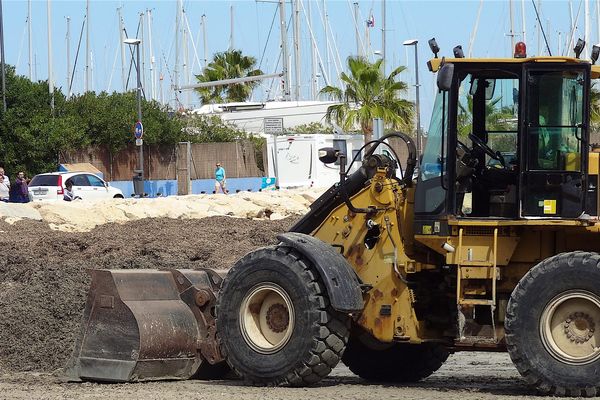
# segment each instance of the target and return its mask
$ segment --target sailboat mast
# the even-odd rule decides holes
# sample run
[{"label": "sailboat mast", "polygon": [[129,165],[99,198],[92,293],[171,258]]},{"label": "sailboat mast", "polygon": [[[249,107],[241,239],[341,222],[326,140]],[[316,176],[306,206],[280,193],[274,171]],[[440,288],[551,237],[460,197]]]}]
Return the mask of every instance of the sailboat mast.
[{"label": "sailboat mast", "polygon": [[[187,18],[185,11],[186,10],[182,10],[182,15],[183,29],[182,34],[183,56],[183,70],[184,78],[183,80],[187,86],[190,84],[189,73],[189,52],[188,37],[189,33],[186,26],[185,22]],[[186,107],[190,107],[190,95],[191,91],[186,91],[185,100],[186,98],[185,105]]]},{"label": "sailboat mast", "polygon": [[52,57],[52,29],[51,6],[51,0],[47,0],[47,23],[48,45],[48,81],[50,97],[50,105],[53,114],[54,112],[54,90],[53,71],[52,66],[53,62]]},{"label": "sailboat mast", "polygon": [[289,63],[287,44],[287,30],[285,12],[285,0],[279,0],[280,22],[280,30],[282,53],[282,63],[283,97],[286,102],[290,100],[289,80],[288,61]]},{"label": "sailboat mast", "polygon": [[179,87],[179,51],[180,53],[179,44],[180,22],[181,0],[177,0],[176,20],[175,35],[175,54],[174,77],[174,82],[172,82],[172,86]]},{"label": "sailboat mast", "polygon": [[354,22],[355,28],[356,50],[356,54],[357,56],[361,56],[360,42],[360,36],[358,20],[359,20],[359,6],[358,2],[354,2],[353,4],[354,8]]},{"label": "sailboat mast", "polygon": [[526,28],[526,23],[525,4],[525,0],[521,0],[521,7],[522,27],[522,41],[526,43],[527,43]]},{"label": "sailboat mast", "polygon": [[31,14],[32,16],[31,7],[31,0],[28,0],[28,15],[27,19],[28,25],[28,40],[29,62],[29,79],[33,81],[33,58],[32,37],[32,33]]},{"label": "sailboat mast", "polygon": [[541,23],[542,25],[541,18],[541,13],[542,15],[541,6],[541,0],[537,0],[537,4],[538,16],[537,21],[538,19],[537,28],[537,55],[540,56],[542,55],[541,46]]},{"label": "sailboat mast", "polygon": [[229,50],[233,50],[234,48],[234,7],[232,4],[230,7],[230,31],[229,46]]},{"label": "sailboat mast", "polygon": [[140,45],[141,55],[141,64],[137,66],[140,68],[142,87],[142,92],[145,98],[146,93],[145,90],[147,86],[146,81],[146,71],[145,67],[146,59],[146,52],[145,29],[145,14],[143,11],[140,15],[140,19],[139,23],[140,29],[140,37],[141,41]]},{"label": "sailboat mast", "polygon": [[156,90],[155,86],[156,82],[156,72],[154,67],[155,61],[155,57],[153,52],[152,35],[152,17],[151,10],[147,9],[146,11],[147,15],[148,43],[150,55],[150,69],[151,91],[151,99],[154,100],[156,99]]},{"label": "sailboat mast", "polygon": [[203,68],[204,70],[207,66],[207,46],[206,25],[206,16],[204,13],[201,17],[202,32],[203,40],[203,61],[204,63]]},{"label": "sailboat mast", "polygon": [[371,46],[370,31],[371,23],[373,22],[371,19],[372,13],[372,9],[369,14],[368,18],[370,22],[369,23],[363,22],[365,30],[365,41],[366,55],[365,55],[367,59],[372,59],[373,54]]},{"label": "sailboat mast", "polygon": [[326,54],[327,76],[330,77],[331,75],[330,48],[330,44],[328,38],[328,15],[326,9],[326,0],[323,0],[323,14],[325,37]]},{"label": "sailboat mast", "polygon": [[382,52],[381,50],[382,58],[382,65],[384,76],[385,74],[386,68],[385,63],[386,65],[386,0],[383,0],[382,3]]},{"label": "sailboat mast", "polygon": [[90,38],[90,0],[87,0],[86,5],[86,56],[85,79],[85,90],[86,92],[91,89],[90,72],[91,57]]},{"label": "sailboat mast", "polygon": [[510,54],[512,53],[515,47],[514,38],[514,28],[513,7],[513,1],[509,0],[509,8],[510,28],[509,34],[511,41],[511,45],[509,53]]},{"label": "sailboat mast", "polygon": [[[584,38],[586,42],[590,43],[590,15],[589,0],[584,0],[585,22],[585,34]],[[588,44],[584,49],[584,58],[587,59],[589,58],[589,52],[588,50],[590,46]]]},{"label": "sailboat mast", "polygon": [[65,88],[67,88],[67,98],[70,98],[71,94],[69,88],[70,75],[71,65],[70,58],[71,60],[70,51],[70,41],[71,37],[70,28],[70,23],[71,19],[68,15],[66,18],[67,23],[66,44],[66,63],[67,67],[66,74],[66,84]]},{"label": "sailboat mast", "polygon": [[121,65],[122,85],[122,89],[124,93],[127,89],[127,80],[125,70],[125,65],[126,61],[125,57],[124,28],[124,24],[121,12],[122,6],[117,8],[118,13],[118,17],[119,21],[118,20],[120,46],[121,58]]},{"label": "sailboat mast", "polygon": [[[311,100],[315,100],[317,96],[317,84],[316,71],[317,67],[316,63],[317,61],[317,57],[316,53],[317,47],[311,42],[311,73],[310,96]],[[312,28],[313,27],[312,20],[312,1],[308,0],[308,28],[311,34],[311,40],[313,35]]]},{"label": "sailboat mast", "polygon": [[469,42],[468,53],[468,57],[471,58],[472,56],[474,41],[477,35],[480,18],[483,5],[483,0],[480,0],[480,3],[478,9],[477,16],[471,36]]},{"label": "sailboat mast", "polygon": [[291,0],[294,7],[293,12],[293,23],[294,53],[294,59],[295,63],[294,66],[295,88],[294,92],[296,101],[300,100],[301,84],[301,66],[300,59],[301,55],[300,46],[300,26],[299,13],[300,11],[299,6],[301,0]]}]

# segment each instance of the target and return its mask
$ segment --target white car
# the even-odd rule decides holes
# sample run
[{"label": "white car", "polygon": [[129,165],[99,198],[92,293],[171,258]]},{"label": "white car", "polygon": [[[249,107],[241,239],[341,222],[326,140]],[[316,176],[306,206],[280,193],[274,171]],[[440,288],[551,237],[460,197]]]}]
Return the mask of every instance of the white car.
[{"label": "white car", "polygon": [[124,198],[122,191],[120,189],[112,187],[106,182],[99,177],[89,172],[54,172],[35,175],[29,184],[30,197],[33,201],[54,200],[63,200],[65,188],[65,183],[69,179],[73,182],[73,186],[72,190],[75,196],[79,197],[83,200],[98,200],[114,198]]}]

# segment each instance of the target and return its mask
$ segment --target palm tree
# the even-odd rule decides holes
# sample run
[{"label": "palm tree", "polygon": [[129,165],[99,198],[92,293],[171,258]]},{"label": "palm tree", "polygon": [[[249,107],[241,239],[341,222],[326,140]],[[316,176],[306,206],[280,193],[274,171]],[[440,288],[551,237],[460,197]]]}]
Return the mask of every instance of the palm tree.
[{"label": "palm tree", "polygon": [[329,123],[333,121],[347,132],[359,126],[364,135],[365,143],[371,141],[373,128],[372,124],[373,118],[382,118],[386,126],[405,131],[412,131],[414,107],[413,103],[399,97],[400,93],[406,92],[407,88],[406,83],[397,80],[398,75],[405,70],[404,66],[397,67],[386,78],[382,70],[382,59],[372,63],[362,57],[350,56],[347,61],[349,74],[342,72],[340,76],[344,88],[329,86],[324,87],[320,92],[340,102],[327,108],[326,119]]},{"label": "palm tree", "polygon": [[[241,50],[227,50],[229,51],[216,53],[211,61],[204,70],[202,74],[195,76],[200,83],[207,82],[260,75],[264,73],[259,69],[255,69],[256,62],[256,58],[243,55]],[[248,100],[251,95],[253,89],[258,83],[255,81],[234,84],[200,88],[196,89],[200,96],[203,103],[238,102],[242,102]]]}]

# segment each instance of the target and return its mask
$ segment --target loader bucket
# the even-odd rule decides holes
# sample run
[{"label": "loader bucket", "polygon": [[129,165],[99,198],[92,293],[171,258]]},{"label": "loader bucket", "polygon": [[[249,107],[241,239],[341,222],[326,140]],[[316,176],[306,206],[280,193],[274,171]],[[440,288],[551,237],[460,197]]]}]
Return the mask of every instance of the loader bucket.
[{"label": "loader bucket", "polygon": [[92,281],[84,313],[80,334],[76,341],[74,353],[68,367],[70,376],[84,380],[124,382],[165,379],[187,379],[195,373],[202,361],[201,354],[198,350],[199,329],[197,319],[189,305],[182,300],[172,271],[143,270],[91,270]]}]

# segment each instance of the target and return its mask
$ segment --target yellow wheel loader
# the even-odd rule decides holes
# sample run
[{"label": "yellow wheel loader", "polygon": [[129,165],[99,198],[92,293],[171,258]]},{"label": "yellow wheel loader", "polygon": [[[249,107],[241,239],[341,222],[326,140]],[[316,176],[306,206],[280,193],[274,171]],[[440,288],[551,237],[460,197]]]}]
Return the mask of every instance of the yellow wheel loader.
[{"label": "yellow wheel loader", "polygon": [[[593,152],[589,143],[591,79],[600,76],[600,71],[588,61],[565,57],[526,57],[521,50],[517,58],[495,59],[433,58],[427,65],[437,75],[438,92],[422,156],[418,158],[412,138],[395,132],[373,142],[351,162],[362,164],[352,175],[346,175],[347,156],[332,148],[320,150],[320,161],[340,166],[340,181],[314,202],[305,216],[278,238],[279,244],[248,253],[228,271],[192,270],[149,271],[145,270],[94,271],[80,335],[70,365],[71,374],[85,380],[124,381],[221,377],[230,368],[250,385],[312,385],[328,375],[340,361],[365,380],[383,382],[415,382],[435,372],[453,351],[507,351],[523,378],[540,392],[562,396],[600,396],[600,223],[598,219],[599,153]],[[406,161],[385,143],[394,136],[406,143]]]}]

